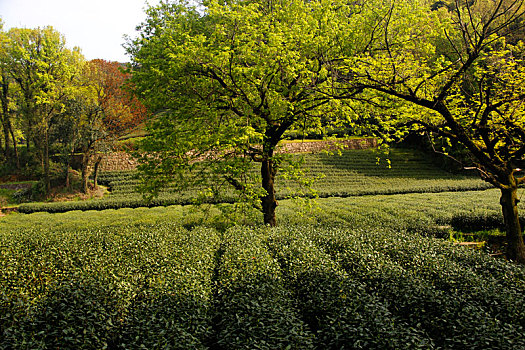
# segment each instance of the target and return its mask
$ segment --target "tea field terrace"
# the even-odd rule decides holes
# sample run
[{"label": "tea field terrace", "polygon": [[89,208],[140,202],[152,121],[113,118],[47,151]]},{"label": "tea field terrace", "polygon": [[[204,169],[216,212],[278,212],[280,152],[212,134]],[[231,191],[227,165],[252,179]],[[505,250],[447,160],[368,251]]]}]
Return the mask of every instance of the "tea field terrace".
[{"label": "tea field terrace", "polygon": [[233,225],[220,208],[233,205],[223,204],[209,207],[181,206],[58,213],[13,214],[3,218],[0,230],[0,348],[42,348],[127,349],[131,348],[258,349],[461,349],[520,349],[525,347],[523,335],[525,324],[525,268],[430,236],[447,225],[460,225],[478,222],[487,227],[501,226],[497,189],[473,192],[421,193],[319,199],[316,206],[310,209],[291,200],[283,200],[277,209],[282,225],[273,229],[262,226],[258,215],[247,213],[236,218],[241,225]]},{"label": "tea field terrace", "polygon": [[[341,197],[380,194],[423,193],[454,191],[479,190],[490,188],[490,185],[482,181],[475,175],[453,174],[438,167],[428,155],[414,150],[394,149],[387,155],[371,149],[342,151],[341,155],[325,153],[308,154],[295,156],[301,163],[305,178],[314,180],[313,185],[309,188],[278,174],[276,182],[277,198],[284,199],[292,196],[305,197]],[[159,195],[150,202],[146,202],[137,190],[138,180],[136,171],[102,172],[98,181],[109,188],[111,193],[102,199],[96,200],[56,203],[34,203],[22,204],[19,208],[20,212],[29,213],[38,211],[63,212],[70,210],[98,210],[128,207],[134,208],[145,206],[152,207],[179,204],[193,204],[206,190],[207,186],[193,187],[179,192],[169,187],[162,190]],[[234,203],[238,196],[224,185],[218,195],[204,199],[212,203]],[[255,166],[252,171],[254,175],[259,171]]]}]

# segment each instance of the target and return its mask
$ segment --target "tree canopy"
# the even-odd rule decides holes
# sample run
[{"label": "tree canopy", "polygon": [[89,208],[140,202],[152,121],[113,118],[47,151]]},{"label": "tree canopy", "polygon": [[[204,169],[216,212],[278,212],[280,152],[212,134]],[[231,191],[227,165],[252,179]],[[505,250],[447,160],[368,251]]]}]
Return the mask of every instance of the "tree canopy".
[{"label": "tree canopy", "polygon": [[[129,44],[128,49],[133,56],[133,79],[138,93],[152,110],[160,112],[150,126],[152,136],[144,145],[147,150],[155,152],[155,156],[146,156],[142,158],[146,189],[153,191],[193,165],[194,158],[206,159],[210,162],[208,178],[214,173],[219,175],[219,182],[226,182],[248,197],[258,199],[267,225],[276,225],[275,210],[277,205],[274,184],[276,174],[280,167],[280,161],[275,152],[286,131],[301,126],[306,127],[320,124],[323,119],[335,123],[340,119],[351,120],[351,113],[340,113],[341,107],[340,101],[354,95],[357,91],[333,92],[331,67],[336,59],[366,47],[366,39],[363,35],[369,24],[361,14],[364,5],[329,1],[305,2],[301,0],[287,0],[278,2],[257,1],[207,2],[199,10],[183,2],[165,3],[148,10],[148,19],[140,28],[140,36]],[[252,161],[260,163],[260,187],[243,180]],[[210,163],[220,159],[215,168]]]},{"label": "tree canopy", "polygon": [[[2,148],[3,165],[16,168],[19,173],[27,172],[42,179],[42,195],[50,191],[52,168],[58,168],[51,163],[62,163],[67,185],[71,157],[76,150],[84,154],[83,167],[83,191],[87,190],[87,163],[94,152],[101,149],[101,145],[115,140],[132,126],[137,125],[147,115],[144,106],[124,88],[129,79],[129,74],[122,71],[119,63],[100,60],[87,62],[82,55],[79,48],[69,49],[63,36],[51,27],[31,29],[23,28],[13,28],[8,31],[2,31],[0,26],[0,114],[2,137],[0,144]],[[20,161],[19,149],[23,149],[24,163]]]},{"label": "tree canopy", "polygon": [[52,120],[64,111],[66,100],[75,93],[75,80],[79,72],[83,59],[78,50],[69,50],[65,45],[65,38],[51,27],[34,29],[25,29],[14,28],[9,31],[5,47],[6,72],[10,77],[19,90],[17,110],[23,118],[24,128],[26,132],[28,146],[32,142],[42,163],[44,183],[46,192],[50,190],[49,139]]},{"label": "tree canopy", "polygon": [[525,249],[517,209],[517,188],[525,179],[519,168],[525,152],[524,108],[525,104],[525,67],[522,60],[524,44],[519,40],[514,46],[506,41],[513,31],[519,27],[525,12],[524,1],[498,0],[467,2],[456,0],[450,11],[444,8],[434,12],[427,12],[416,25],[405,24],[404,31],[399,31],[397,23],[407,17],[399,3],[392,3],[381,26],[381,33],[367,52],[348,58],[341,68],[340,80],[346,82],[352,90],[359,86],[365,91],[371,91],[397,99],[408,111],[401,108],[397,109],[398,117],[393,120],[395,125],[432,133],[464,147],[482,178],[502,191],[501,202],[506,227],[509,259],[525,262]]},{"label": "tree canopy", "polygon": [[[524,76],[522,30],[525,4],[521,0],[432,1],[312,2],[289,0],[270,2],[256,1],[206,2],[198,9],[183,2],[167,2],[149,9],[147,21],[141,25],[139,37],[127,45],[132,56],[136,90],[152,109],[159,112],[150,126],[153,136],[144,143],[145,149],[156,153],[142,157],[146,190],[154,192],[162,185],[177,178],[182,183],[181,171],[196,165],[195,159],[211,161],[206,177],[215,172],[238,190],[260,199],[266,224],[275,225],[275,176],[281,165],[275,151],[285,132],[300,125],[311,126],[325,122],[352,121],[363,117],[378,132],[400,135],[406,130],[430,132],[465,147],[483,178],[502,190],[501,202],[506,225],[510,259],[525,262],[525,250],[518,220],[516,190],[524,180],[517,166],[525,154],[523,121],[524,113]],[[261,188],[250,187],[242,179],[251,161],[261,162]],[[211,162],[220,159],[219,165],[214,168]]]}]

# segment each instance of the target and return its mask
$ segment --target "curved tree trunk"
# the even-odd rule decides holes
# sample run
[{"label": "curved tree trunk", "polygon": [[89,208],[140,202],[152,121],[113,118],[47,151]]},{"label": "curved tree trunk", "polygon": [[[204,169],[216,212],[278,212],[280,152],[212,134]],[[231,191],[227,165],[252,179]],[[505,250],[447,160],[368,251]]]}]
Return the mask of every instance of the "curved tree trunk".
[{"label": "curved tree trunk", "polygon": [[97,188],[98,190],[98,179],[99,167],[103,157],[101,156],[103,155],[98,155],[94,163],[94,178],[93,182],[95,191]]},{"label": "curved tree trunk", "polygon": [[263,160],[261,166],[262,183],[262,187],[266,190],[266,195],[261,198],[261,201],[264,218],[264,224],[268,225],[272,227],[276,226],[276,221],[275,210],[278,204],[275,195],[274,183],[276,171],[272,159],[268,158]]},{"label": "curved tree trunk", "polygon": [[90,156],[89,152],[84,152],[82,156],[81,171],[81,191],[86,194],[88,193],[88,186],[89,166]]},{"label": "curved tree trunk", "polygon": [[525,247],[519,218],[517,205],[519,201],[517,197],[517,186],[513,186],[509,189],[501,189],[501,193],[500,202],[502,209],[505,224],[507,247],[507,259],[520,263],[525,264]]}]

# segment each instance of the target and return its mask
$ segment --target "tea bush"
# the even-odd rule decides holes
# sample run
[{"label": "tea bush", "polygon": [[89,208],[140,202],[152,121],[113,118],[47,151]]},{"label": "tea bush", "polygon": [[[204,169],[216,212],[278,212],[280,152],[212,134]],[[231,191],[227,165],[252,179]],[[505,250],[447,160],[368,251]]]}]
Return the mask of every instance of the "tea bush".
[{"label": "tea bush", "polygon": [[293,299],[291,291],[285,288],[280,268],[263,244],[263,237],[255,232],[242,227],[227,229],[223,242],[223,251],[218,268],[216,312],[218,345],[224,349],[313,349],[313,335],[299,316],[298,310]]},{"label": "tea bush", "polygon": [[[351,150],[343,151],[340,156],[322,153],[316,154],[296,155],[295,158],[304,158],[303,168],[307,178],[314,179],[312,191],[290,178],[279,173],[276,183],[276,196],[280,200],[294,196],[314,198],[343,197],[386,194],[431,193],[455,191],[475,191],[488,189],[492,186],[482,181],[477,177],[449,173],[435,166],[428,157],[415,151],[393,149],[388,156],[381,154],[374,150]],[[109,187],[111,193],[102,199],[79,202],[47,203],[25,203],[19,207],[20,212],[25,213],[44,211],[55,213],[73,210],[96,210],[161,206],[194,204],[206,187],[201,185],[182,190],[168,187],[161,190],[159,196],[148,203],[137,190],[138,180],[136,171],[116,171],[100,173],[99,183]],[[231,188],[224,188],[215,196],[199,200],[211,203],[233,203],[239,199]],[[255,173],[259,170],[255,167],[251,170]],[[378,163],[379,156],[382,160]]]},{"label": "tea bush", "polygon": [[[457,263],[446,256],[459,247],[442,248],[446,242],[419,237],[401,232],[385,230],[377,231],[353,230],[351,235],[346,229],[333,229],[313,232],[313,237],[350,275],[366,284],[368,291],[389,302],[391,312],[409,324],[423,330],[439,348],[506,349],[516,349],[525,347],[525,340],[521,335],[524,327],[523,311],[512,310],[522,303],[525,278],[523,267],[508,265],[504,267],[511,276],[502,279],[472,271],[470,266]],[[469,251],[470,255],[478,255],[475,259],[483,261],[486,257],[481,256],[479,252]],[[513,281],[510,285],[508,279]]]},{"label": "tea bush", "polygon": [[391,313],[388,309],[388,303],[367,291],[364,284],[355,279],[343,270],[340,265],[309,239],[306,231],[316,230],[312,227],[281,227],[273,230],[267,243],[281,265],[290,288],[294,293],[299,302],[303,317],[316,335],[316,349],[338,349],[342,348],[363,349],[427,349],[433,347],[432,340]]},{"label": "tea bush", "polygon": [[117,346],[159,348],[167,345],[182,349],[207,341],[210,329],[209,305],[211,293],[215,251],[219,240],[213,230],[201,228],[190,231],[169,224],[150,226],[128,226],[77,231],[29,230],[2,234],[0,260],[0,281],[2,308],[0,348],[74,348],[97,349]]},{"label": "tea bush", "polygon": [[482,214],[494,221],[491,225],[501,221],[497,190],[470,192],[369,196],[321,199],[310,210],[284,199],[278,207],[279,228],[268,228],[255,221],[239,226],[228,225],[216,205],[203,212],[192,206],[182,206],[59,213],[12,214],[0,219],[0,349],[57,348],[101,349],[166,349],[467,349],[525,349],[525,268],[431,236],[458,220],[473,221]]},{"label": "tea bush", "polygon": [[190,231],[182,230],[183,234],[174,236],[173,232],[181,229],[171,225],[159,227],[165,235],[167,243],[161,251],[155,251],[148,259],[149,271],[140,291],[135,295],[129,308],[127,316],[123,321],[122,332],[118,343],[124,348],[141,348],[156,349],[162,348],[193,349],[207,349],[206,343],[211,335],[211,314],[210,309],[213,283],[212,279],[215,260],[215,255],[220,243],[218,236],[213,230],[201,228]]}]

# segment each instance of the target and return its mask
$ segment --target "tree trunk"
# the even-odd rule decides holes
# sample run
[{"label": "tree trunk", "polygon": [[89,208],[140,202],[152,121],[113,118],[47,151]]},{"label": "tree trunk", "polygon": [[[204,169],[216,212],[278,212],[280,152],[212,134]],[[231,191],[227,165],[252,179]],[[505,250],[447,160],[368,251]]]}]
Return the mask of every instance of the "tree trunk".
[{"label": "tree trunk", "polygon": [[49,139],[48,130],[44,130],[43,160],[44,174],[44,178],[46,194],[49,194],[51,189],[50,169],[49,152]]},{"label": "tree trunk", "polygon": [[67,156],[66,164],[65,183],[66,188],[70,189],[71,187],[71,182],[69,170],[71,169],[71,165],[74,155],[75,148],[74,147],[74,142],[75,141],[71,142],[71,148],[68,155]]},{"label": "tree trunk", "polygon": [[517,204],[519,201],[517,197],[517,186],[511,186],[511,189],[501,189],[501,195],[500,202],[502,209],[506,231],[507,251],[507,259],[520,263],[525,264],[525,247],[519,219]]},{"label": "tree trunk", "polygon": [[273,159],[269,158],[262,161],[261,167],[262,183],[262,187],[266,190],[267,194],[261,198],[261,201],[264,218],[264,224],[274,227],[276,226],[276,221],[275,210],[278,204],[275,195],[274,182],[276,171],[272,160]]},{"label": "tree trunk", "polygon": [[102,156],[100,154],[99,157],[98,155],[94,164],[94,188],[95,190],[98,189],[98,178],[99,166],[102,160]]},{"label": "tree trunk", "polygon": [[2,107],[2,122],[4,137],[4,143],[5,147],[4,152],[6,160],[9,161],[11,160],[9,147],[10,141],[9,133],[11,128],[10,123],[9,116],[8,97],[9,85],[7,77],[4,75],[2,75],[1,80],[1,84],[2,88],[0,100]]},{"label": "tree trunk", "polygon": [[31,130],[30,122],[28,122],[27,126],[26,135],[25,139],[26,137],[25,143],[26,141],[26,146],[27,154],[29,155],[31,152],[30,141],[32,137]]},{"label": "tree trunk", "polygon": [[4,149],[2,145],[2,143],[0,140],[0,150],[2,154],[3,152],[3,157],[5,158],[3,158],[7,163],[8,159],[7,148]]},{"label": "tree trunk", "polygon": [[21,171],[20,163],[20,159],[18,151],[16,139],[12,126],[11,127],[10,132],[11,134],[13,146],[13,149],[16,162],[17,170]]},{"label": "tree trunk", "polygon": [[4,143],[5,147],[3,150],[6,161],[8,161],[8,163],[11,159],[10,154],[10,141],[9,130],[5,121],[4,119],[2,124],[4,137]]},{"label": "tree trunk", "polygon": [[7,161],[11,161],[13,159],[11,158],[10,145],[11,141],[10,136],[10,132],[12,133],[11,123],[7,114],[8,113],[7,109],[2,106],[3,111],[1,112],[3,113],[2,120],[2,125],[4,140],[4,154]]},{"label": "tree trunk", "polygon": [[71,155],[67,155],[66,159],[66,163],[64,169],[64,185],[66,189],[69,189],[71,185],[69,173],[70,166],[71,160]]},{"label": "tree trunk", "polygon": [[65,169],[65,183],[64,185],[66,189],[70,189],[71,184],[70,180],[69,171],[69,164],[68,164]]},{"label": "tree trunk", "polygon": [[88,190],[88,172],[89,158],[89,153],[85,152],[82,157],[81,172],[82,181],[81,184],[81,191],[86,194],[87,194]]}]

